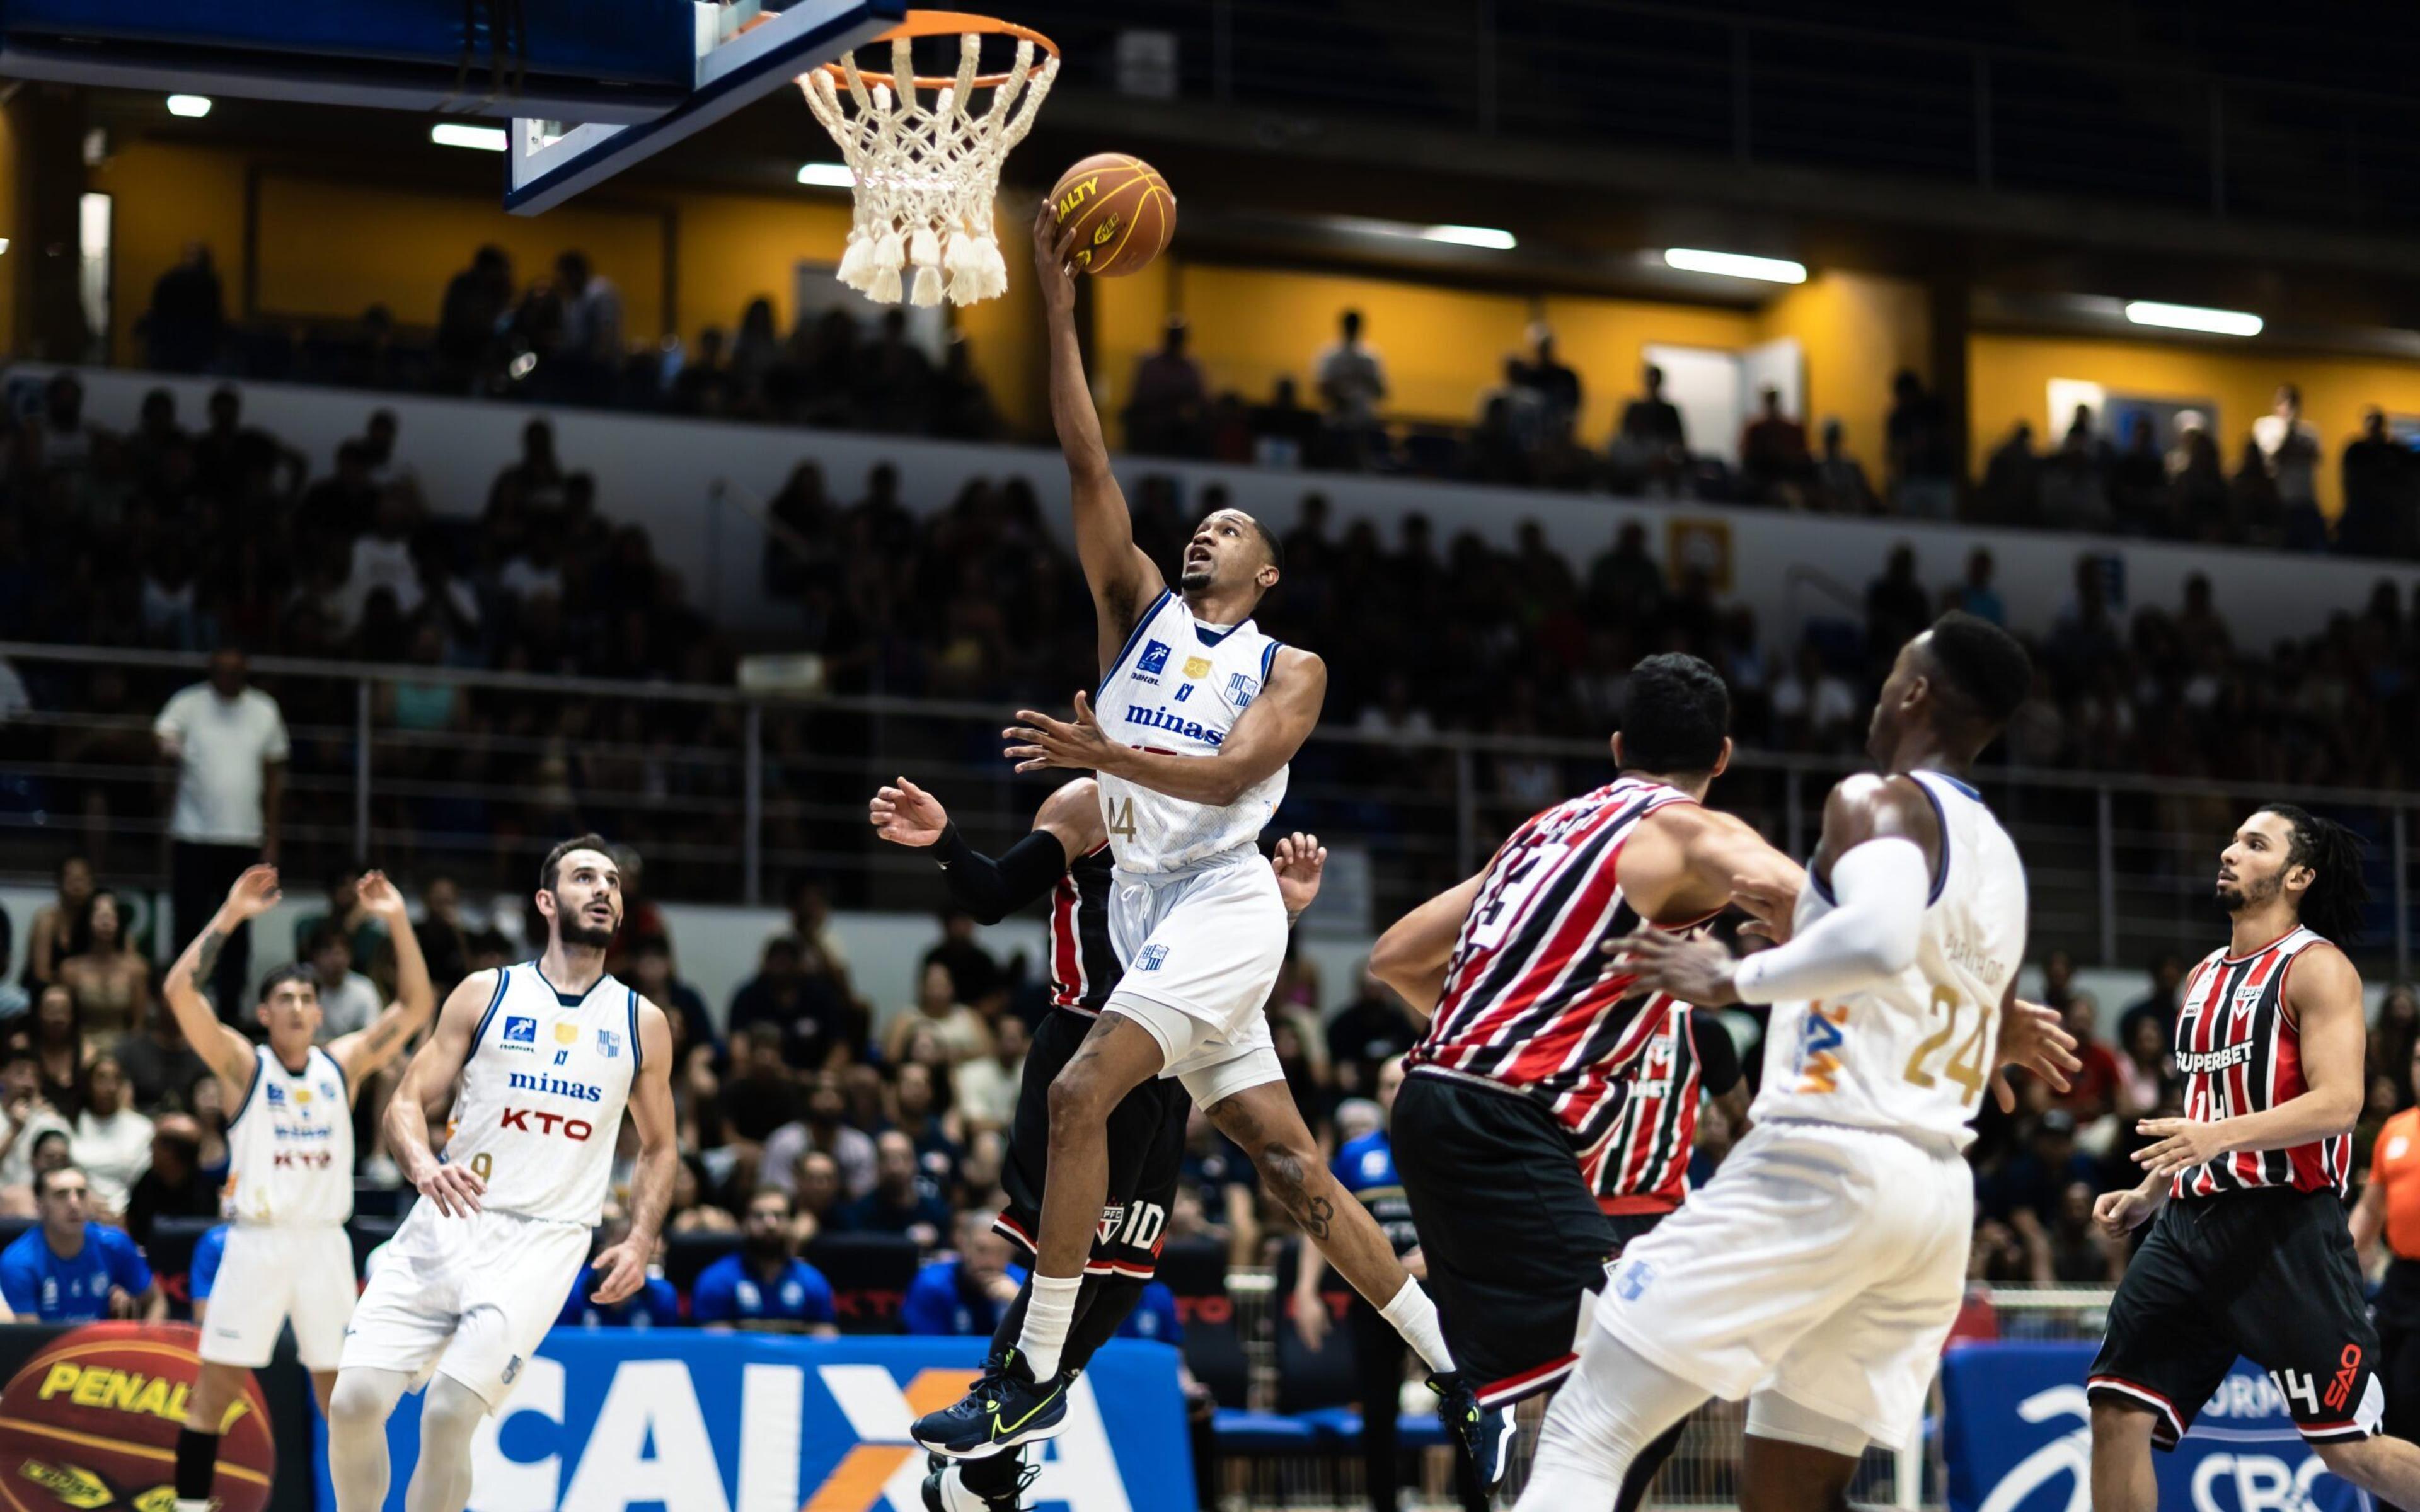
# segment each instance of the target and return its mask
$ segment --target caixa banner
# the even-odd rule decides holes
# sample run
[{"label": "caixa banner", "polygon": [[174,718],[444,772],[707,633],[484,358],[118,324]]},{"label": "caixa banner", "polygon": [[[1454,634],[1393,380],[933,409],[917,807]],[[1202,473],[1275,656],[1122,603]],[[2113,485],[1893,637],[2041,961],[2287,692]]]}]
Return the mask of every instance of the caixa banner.
[{"label": "caixa banner", "polygon": [[[800,1338],[667,1330],[559,1329],[520,1369],[504,1407],[477,1432],[469,1512],[921,1512],[926,1458],[907,1431],[916,1416],[956,1401],[970,1382],[986,1340],[892,1337]],[[1102,1348],[1075,1387],[1066,1430],[1045,1446],[1040,1473],[1025,1502],[1041,1512],[1192,1512],[1195,1491],[1174,1348],[1121,1340]],[[408,1396],[389,1427],[394,1470],[387,1507],[399,1511],[417,1454],[419,1396]],[[320,1508],[333,1512],[322,1444]]]},{"label": "caixa banner", "polygon": [[[2085,1382],[2095,1350],[2093,1343],[1997,1343],[1955,1346],[1946,1354],[1942,1367],[1944,1443],[1949,1512],[2089,1512],[2090,1427]],[[2280,1389],[2264,1372],[2240,1359],[2175,1451],[2153,1454],[2162,1508],[2179,1512],[2377,1512],[2368,1495],[2330,1473],[2295,1431]]]}]

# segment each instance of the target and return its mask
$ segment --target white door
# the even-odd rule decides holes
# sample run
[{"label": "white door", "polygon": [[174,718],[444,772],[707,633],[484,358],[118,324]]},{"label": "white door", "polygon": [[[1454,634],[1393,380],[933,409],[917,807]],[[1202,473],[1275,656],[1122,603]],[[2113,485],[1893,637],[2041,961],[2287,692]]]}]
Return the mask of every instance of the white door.
[{"label": "white door", "polygon": [[1727,350],[1651,344],[1644,347],[1645,362],[1663,369],[1665,397],[1682,412],[1687,449],[1692,455],[1713,456],[1735,466],[1738,459],[1738,442],[1744,419],[1740,355]]}]

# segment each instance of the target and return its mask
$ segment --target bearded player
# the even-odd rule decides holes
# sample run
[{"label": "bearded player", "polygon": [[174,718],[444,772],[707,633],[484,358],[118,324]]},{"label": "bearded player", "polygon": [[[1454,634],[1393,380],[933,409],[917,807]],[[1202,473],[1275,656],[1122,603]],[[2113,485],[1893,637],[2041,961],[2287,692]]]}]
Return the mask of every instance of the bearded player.
[{"label": "bearded player", "polygon": [[277,871],[264,864],[244,871],[206,929],[193,940],[166,975],[163,994],[189,1042],[219,1080],[226,1105],[237,1110],[227,1131],[229,1174],[223,1198],[230,1219],[198,1353],[202,1362],[175,1453],[175,1512],[209,1512],[220,1437],[252,1371],[266,1366],[288,1320],[323,1412],[327,1408],[356,1293],[351,1246],[346,1228],[353,1205],[353,1099],[363,1082],[395,1058],[430,1018],[435,994],[400,892],[379,872],[362,876],[358,891],[363,907],[382,922],[393,944],[397,998],[373,1023],[321,1048],[314,1043],[323,1016],[309,966],[283,967],[262,981],[256,1014],[267,1042],[256,1042],[223,1021],[202,992],[227,940],[280,900]]},{"label": "bearded player", "polygon": [[[546,949],[536,960],[471,976],[447,997],[431,1039],[408,1066],[385,1118],[391,1150],[421,1196],[375,1268],[347,1335],[330,1412],[330,1470],[340,1512],[380,1512],[389,1486],[385,1422],[405,1391],[427,1379],[419,1463],[407,1492],[406,1512],[463,1512],[471,1489],[471,1443],[481,1419],[499,1408],[580,1275],[609,1190],[619,1126],[627,1105],[640,1141],[626,1238],[597,1254],[595,1302],[608,1306],[635,1293],[645,1279],[677,1171],[676,1129],[668,1076],[672,1037],[663,1011],[604,971],[604,955],[624,918],[621,872],[600,837],[586,835],[555,845],[542,864],[535,904],[547,925]],[[450,1096],[453,1114],[441,1149],[430,1139],[428,1110]]]},{"label": "bearded player", "polygon": [[1130,514],[1109,462],[1078,348],[1068,243],[1044,209],[1034,224],[1035,268],[1048,323],[1051,406],[1069,470],[1078,548],[1098,613],[1098,711],[1078,692],[1072,722],[1024,710],[1005,735],[1019,771],[1061,768],[1095,773],[1101,823],[1115,861],[1108,926],[1123,972],[1080,1046],[1050,1085],[1046,1182],[1027,1314],[1017,1340],[957,1405],[917,1421],[912,1435],[930,1451],[976,1458],[1057,1433],[1065,1422],[1064,1350],[1109,1180],[1109,1119],[1130,1092],[1156,1078],[1172,1079],[1247,1149],[1269,1149],[1260,1167],[1272,1192],[1335,1264],[1440,1373],[1452,1368],[1430,1302],[1398,1262],[1385,1236],[1332,1178],[1285,1084],[1264,1008],[1286,951],[1287,910],[1256,840],[1284,795],[1288,764],[1316,722],[1327,682],[1322,661],[1261,633],[1249,615],[1280,575],[1280,548],[1272,532],[1238,510],[1206,516],[1188,543],[1176,588],[1135,544]]}]

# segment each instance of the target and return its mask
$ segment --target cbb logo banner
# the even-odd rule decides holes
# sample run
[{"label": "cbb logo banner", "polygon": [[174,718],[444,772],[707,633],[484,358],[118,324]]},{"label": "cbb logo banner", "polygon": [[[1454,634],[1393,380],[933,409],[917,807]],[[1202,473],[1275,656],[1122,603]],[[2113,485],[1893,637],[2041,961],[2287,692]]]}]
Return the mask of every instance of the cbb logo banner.
[{"label": "cbb logo banner", "polygon": [[[921,1489],[926,1460],[907,1431],[916,1416],[956,1401],[971,1380],[985,1341],[974,1338],[845,1337],[829,1340],[752,1335],[558,1329],[518,1373],[511,1395],[475,1438],[470,1512],[617,1512],[635,1506],[687,1512],[923,1512]],[[1192,1512],[1194,1492],[1176,1350],[1165,1345],[1117,1340],[1100,1350],[1071,1394],[1067,1429],[1044,1446],[1039,1476],[1024,1499],[1037,1512]],[[418,1396],[408,1397],[389,1426],[395,1473],[388,1506],[399,1512],[417,1451]],[[323,1483],[321,1506],[334,1506]]]}]

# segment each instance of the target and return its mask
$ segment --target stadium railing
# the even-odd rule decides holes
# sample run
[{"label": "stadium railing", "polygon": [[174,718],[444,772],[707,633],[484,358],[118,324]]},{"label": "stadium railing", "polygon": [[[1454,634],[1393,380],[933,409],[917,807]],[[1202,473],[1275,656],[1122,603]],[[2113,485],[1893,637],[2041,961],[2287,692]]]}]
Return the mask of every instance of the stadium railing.
[{"label": "stadium railing", "polygon": [[[448,871],[469,885],[523,873],[560,835],[595,826],[643,849],[650,896],[697,903],[771,903],[796,876],[821,876],[845,906],[922,910],[937,901],[929,867],[870,835],[863,806],[876,787],[905,772],[941,796],[975,845],[998,848],[1022,834],[1056,774],[1018,779],[1001,757],[1000,733],[1018,703],[885,697],[787,696],[717,687],[534,675],[424,666],[260,658],[254,678],[282,702],[293,746],[283,835],[287,868],[312,879],[369,856],[396,872]],[[2350,825],[2367,841],[2373,902],[2357,961],[2408,976],[2415,903],[2412,848],[2420,794],[1983,765],[1975,777],[2024,855],[2032,885],[2032,958],[2063,949],[2081,963],[2138,968],[2163,951],[2197,958],[2215,938],[2210,894],[2215,857],[2244,811],[2262,801],[2295,800]],[[1514,824],[1554,798],[1611,778],[1603,742],[1439,733],[1404,737],[1332,725],[1316,732],[1296,761],[1280,821],[1362,857],[1367,927],[1374,928],[1478,868]],[[39,875],[67,849],[108,850],[110,872],[132,882],[160,877],[173,783],[149,733],[167,694],[201,676],[200,655],[0,642],[32,702],[0,719],[0,872]],[[1793,856],[1812,848],[1829,784],[1863,764],[1852,757],[1741,750],[1712,795]]]}]

